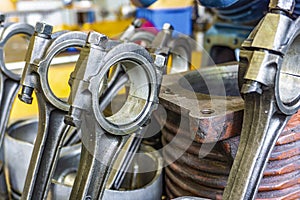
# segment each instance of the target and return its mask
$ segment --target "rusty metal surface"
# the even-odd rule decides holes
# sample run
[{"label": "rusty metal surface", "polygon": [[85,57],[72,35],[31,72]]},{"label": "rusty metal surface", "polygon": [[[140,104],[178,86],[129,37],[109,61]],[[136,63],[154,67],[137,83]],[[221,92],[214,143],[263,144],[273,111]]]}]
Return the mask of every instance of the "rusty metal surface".
[{"label": "rusty metal surface", "polygon": [[[174,116],[169,116],[165,126],[172,131],[181,134],[189,136],[191,133],[195,134],[194,140],[201,143],[210,143],[229,138],[238,134],[241,128],[241,124],[243,113],[243,101],[239,96],[237,84],[237,64],[229,64],[225,66],[207,68],[203,70],[164,76],[160,97],[160,102],[166,109],[173,111],[169,114]],[[180,117],[176,117],[176,113],[181,115]],[[213,95],[213,99],[209,95],[209,93]],[[212,111],[212,114],[205,111]],[[221,90],[217,89],[221,86]],[[217,125],[222,124],[222,126]]]},{"label": "rusty metal surface", "polygon": [[[162,130],[162,144],[169,147],[164,149],[163,154],[165,162],[170,164],[166,168],[166,191],[168,198],[173,198],[181,196],[196,196],[214,199],[222,199],[222,194],[226,184],[233,161],[236,155],[240,137],[243,111],[242,101],[240,97],[228,97],[222,100],[222,105],[226,105],[226,114],[220,115],[217,111],[207,116],[203,115],[190,115],[192,109],[188,106],[196,101],[190,98],[184,99],[183,103],[179,104],[177,98],[187,94],[186,97],[191,97],[190,91],[180,86],[178,82],[183,75],[167,75],[164,79],[162,87],[164,88],[160,96],[162,105],[165,107],[167,114],[165,126]],[[262,180],[256,199],[300,199],[300,193],[300,111],[290,119],[290,120],[279,137],[273,150]],[[203,94],[196,93],[198,103],[200,110],[209,104],[210,99]],[[215,142],[213,149],[204,157],[198,155],[204,145],[214,144],[211,142]],[[177,156],[182,150],[186,150],[181,156]],[[196,73],[191,72],[187,74],[195,75]],[[190,147],[184,146],[190,142]],[[190,76],[185,73],[185,77]],[[176,158],[176,162],[171,162]],[[222,123],[222,117],[225,123]],[[219,134],[218,138],[214,137]]]}]

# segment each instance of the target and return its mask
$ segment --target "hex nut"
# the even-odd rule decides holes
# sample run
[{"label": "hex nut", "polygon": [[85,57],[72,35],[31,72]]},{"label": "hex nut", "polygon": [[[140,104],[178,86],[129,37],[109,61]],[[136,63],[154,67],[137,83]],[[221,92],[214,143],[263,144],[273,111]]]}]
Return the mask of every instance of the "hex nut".
[{"label": "hex nut", "polygon": [[142,24],[142,21],[139,19],[135,19],[132,23],[132,25],[136,28],[140,28]]},{"label": "hex nut", "polygon": [[160,55],[156,55],[155,58],[154,64],[158,67],[160,67],[160,68],[165,66],[166,60],[165,56]]},{"label": "hex nut", "polygon": [[163,28],[161,29],[166,30],[174,30],[174,27],[169,23],[164,23]]},{"label": "hex nut", "polygon": [[279,9],[277,8],[284,10],[285,10],[291,13],[293,12],[295,5],[295,1],[293,0],[271,0],[269,6],[270,9]]},{"label": "hex nut", "polygon": [[50,35],[51,35],[53,30],[53,26],[50,25],[42,22],[37,22],[35,27],[35,31],[40,34],[44,34],[49,36]]},{"label": "hex nut", "polygon": [[106,43],[108,41],[108,37],[107,36],[94,31],[91,31],[88,35],[88,37],[87,42],[91,44],[97,45],[98,46],[102,44],[100,43]]}]

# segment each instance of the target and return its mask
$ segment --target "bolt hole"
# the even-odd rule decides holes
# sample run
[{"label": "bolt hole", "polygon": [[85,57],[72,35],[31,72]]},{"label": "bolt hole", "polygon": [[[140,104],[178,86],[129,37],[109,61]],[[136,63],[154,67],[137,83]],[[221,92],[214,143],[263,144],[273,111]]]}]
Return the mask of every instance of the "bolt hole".
[{"label": "bolt hole", "polygon": [[213,109],[204,109],[200,111],[202,112],[200,113],[205,114],[211,114],[215,112]]},{"label": "bolt hole", "polygon": [[234,45],[236,45],[240,42],[239,41],[236,37],[233,42]]}]

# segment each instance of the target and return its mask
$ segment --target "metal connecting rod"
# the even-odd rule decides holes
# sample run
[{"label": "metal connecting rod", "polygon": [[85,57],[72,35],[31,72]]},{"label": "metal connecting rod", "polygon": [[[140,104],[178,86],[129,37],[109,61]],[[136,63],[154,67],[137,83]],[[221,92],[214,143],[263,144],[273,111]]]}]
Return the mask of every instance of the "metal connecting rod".
[{"label": "metal connecting rod", "polygon": [[22,199],[46,199],[51,181],[53,172],[55,168],[58,156],[63,143],[63,141],[68,130],[68,126],[63,122],[69,108],[69,105],[56,97],[51,90],[48,81],[48,69],[54,56],[69,47],[82,47],[85,43],[87,34],[80,32],[63,32],[52,34],[52,25],[37,22],[35,29],[35,33],[32,37],[30,43],[26,58],[26,63],[21,82],[23,87],[19,99],[26,103],[31,103],[33,90],[36,94],[39,108],[39,119],[38,132],[33,151],[22,195]]},{"label": "metal connecting rod", "polygon": [[[245,101],[245,107],[243,127],[238,151],[231,170],[228,182],[223,195],[223,199],[229,200],[244,199],[254,199],[256,195],[265,168],[271,153],[276,142],[283,129],[291,116],[297,112],[300,107],[300,69],[298,66],[298,56],[300,52],[300,23],[299,19],[295,20],[280,12],[268,13],[243,44],[243,48],[240,54],[239,79],[240,89]],[[281,10],[286,9],[287,13],[293,10],[294,1],[277,1],[276,8]],[[289,2],[291,6],[287,8],[286,7]],[[280,7],[282,3],[285,7]]]}]

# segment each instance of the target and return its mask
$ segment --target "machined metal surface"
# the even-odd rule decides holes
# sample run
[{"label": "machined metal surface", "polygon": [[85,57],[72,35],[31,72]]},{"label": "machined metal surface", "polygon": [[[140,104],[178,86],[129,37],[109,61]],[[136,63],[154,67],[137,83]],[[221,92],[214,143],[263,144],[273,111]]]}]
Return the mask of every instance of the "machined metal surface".
[{"label": "machined metal surface", "polygon": [[[4,48],[8,40],[14,36],[19,34],[23,34],[29,37],[33,34],[34,28],[27,24],[21,23],[3,24],[1,20],[0,25],[0,90],[1,94],[0,101],[0,108],[1,112],[0,117],[0,146],[2,142],[9,117],[12,105],[13,102],[17,94],[19,87],[19,82],[21,77],[13,72],[6,68],[5,61]],[[4,18],[6,16],[1,14],[1,18]]]},{"label": "machined metal surface", "polygon": [[[130,134],[137,132],[145,125],[151,113],[155,109],[158,99],[158,93],[163,72],[165,69],[167,59],[165,54],[156,51],[154,61],[148,52],[142,47],[132,43],[128,43],[113,45],[111,41],[104,35],[94,32],[90,32],[85,46],[81,52],[79,60],[73,73],[70,79],[72,85],[71,94],[68,101],[71,106],[69,114],[65,119],[66,123],[74,125],[82,132],[82,147],[81,158],[79,168],[71,194],[70,199],[101,199],[109,176],[114,163],[122,148],[130,138]],[[116,95],[118,91],[128,80],[130,81],[127,100],[117,113],[110,116],[104,116],[103,111],[110,101],[112,97]],[[165,47],[164,43],[165,37],[172,33],[167,28],[161,37],[155,41],[163,44],[163,46],[157,46],[159,51],[161,47]],[[106,76],[112,66],[118,66],[120,70],[110,78]]]},{"label": "machined metal surface", "polygon": [[269,8],[272,9],[278,9],[289,12],[291,14],[293,13],[295,5],[296,4],[295,0],[270,0]]},{"label": "machined metal surface", "polygon": [[[137,174],[131,172],[126,174],[126,177],[121,189],[119,190],[105,189],[103,196],[103,200],[114,200],[123,199],[127,200],[142,199],[157,200],[161,199],[162,191],[162,171],[163,161],[161,155],[157,152],[152,152],[155,150],[150,147],[142,145],[138,153],[130,167],[131,168],[136,165],[137,165],[138,170],[143,173]],[[64,154],[60,157],[57,168],[54,174],[54,179],[52,183],[51,192],[49,196],[53,199],[60,200],[69,199],[71,192],[73,183],[75,180],[75,176],[78,168],[80,156],[80,151],[75,151]]]},{"label": "machined metal surface", "polygon": [[294,20],[286,15],[279,13],[268,13],[250,35],[248,39],[244,42],[240,57],[239,80],[242,94],[245,100],[245,106],[244,121],[238,150],[223,197],[225,199],[254,199],[272,151],[280,134],[290,118],[294,114],[299,110],[300,106],[299,81],[300,81],[299,70],[297,66],[298,61],[297,56],[299,53],[299,19]]},{"label": "machined metal surface", "polygon": [[[3,140],[5,132],[8,122],[13,102],[17,94],[20,85],[19,82],[21,77],[17,74],[8,69],[5,63],[5,53],[8,54],[5,50],[6,45],[11,38],[17,35],[22,35],[29,38],[33,34],[34,30],[32,26],[24,23],[12,23],[8,24],[4,23],[5,15],[0,14],[0,72],[0,111],[1,109],[0,116],[0,147],[2,147]],[[4,183],[3,172],[3,161],[1,161],[0,188],[0,192],[1,198],[6,198],[5,196],[7,192],[6,186]],[[1,156],[3,153],[1,149]]]},{"label": "machined metal surface", "polygon": [[[4,140],[4,151],[5,165],[8,172],[7,176],[7,180],[10,190],[10,195],[15,199],[20,199],[23,190],[27,172],[29,167],[32,153],[34,146],[35,139],[38,133],[38,119],[30,119],[28,120],[24,120],[18,121],[10,125],[6,133]],[[75,152],[80,152],[80,144],[70,146],[64,147],[63,146],[61,156]],[[74,128],[72,131],[76,131]]]},{"label": "machined metal surface", "polygon": [[69,47],[82,47],[85,43],[87,34],[80,32],[59,32],[52,35],[52,26],[38,22],[35,28],[35,32],[31,39],[26,57],[26,65],[23,73],[21,82],[22,86],[22,91],[18,98],[26,103],[31,103],[33,90],[36,94],[39,107],[39,125],[38,132],[34,147],[29,169],[27,173],[26,181],[22,195],[22,199],[46,199],[52,176],[63,141],[69,128],[63,121],[66,114],[69,108],[69,105],[55,96],[49,86],[47,73],[52,59],[57,54]]}]

